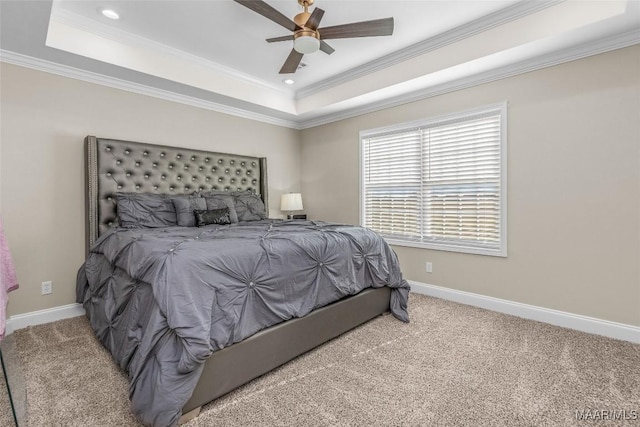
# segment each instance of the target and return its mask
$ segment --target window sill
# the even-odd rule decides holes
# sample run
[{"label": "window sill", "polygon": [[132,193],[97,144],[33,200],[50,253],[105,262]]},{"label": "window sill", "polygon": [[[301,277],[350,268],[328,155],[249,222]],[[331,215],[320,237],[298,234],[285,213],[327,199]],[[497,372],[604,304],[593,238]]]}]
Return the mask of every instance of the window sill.
[{"label": "window sill", "polygon": [[463,253],[469,254],[490,256],[507,258],[506,244],[502,249],[489,249],[469,247],[448,245],[444,244],[413,242],[384,237],[385,240],[389,245],[434,250]]}]

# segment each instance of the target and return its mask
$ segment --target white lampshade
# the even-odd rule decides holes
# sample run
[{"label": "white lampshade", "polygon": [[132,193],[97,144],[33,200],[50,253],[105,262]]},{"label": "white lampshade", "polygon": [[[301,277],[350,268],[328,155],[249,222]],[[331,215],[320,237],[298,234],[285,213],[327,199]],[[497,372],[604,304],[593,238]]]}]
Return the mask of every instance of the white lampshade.
[{"label": "white lampshade", "polygon": [[290,193],[281,195],[281,211],[296,211],[303,210],[302,198],[300,193]]},{"label": "white lampshade", "polygon": [[298,52],[304,54],[308,54],[313,53],[318,51],[320,47],[320,42],[317,38],[310,36],[298,36],[294,41],[294,49]]}]

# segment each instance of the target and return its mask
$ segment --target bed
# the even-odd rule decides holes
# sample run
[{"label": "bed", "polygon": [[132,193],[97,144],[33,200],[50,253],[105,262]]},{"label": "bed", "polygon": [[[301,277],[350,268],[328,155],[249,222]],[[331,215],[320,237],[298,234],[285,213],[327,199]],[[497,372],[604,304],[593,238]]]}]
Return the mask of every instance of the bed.
[{"label": "bed", "polygon": [[[174,425],[196,415],[202,405],[365,322],[389,310],[400,320],[409,321],[406,309],[409,285],[402,277],[395,254],[378,235],[362,227],[313,221],[268,220],[267,158],[219,153],[87,136],[85,142],[87,231],[87,259],[78,272],[77,301],[83,304],[95,334],[130,378],[131,409],[144,424],[158,426]],[[127,227],[127,202],[146,197],[165,199],[198,199],[207,194],[222,198],[232,195],[239,213],[245,200],[258,198],[264,212],[252,221],[214,223],[201,227],[183,227],[173,223],[151,228]],[[196,217],[218,211],[228,221],[229,208],[196,211]],[[250,203],[242,216],[249,218],[253,213]],[[163,216],[152,212],[153,222]],[[116,212],[116,199],[122,208]]]}]

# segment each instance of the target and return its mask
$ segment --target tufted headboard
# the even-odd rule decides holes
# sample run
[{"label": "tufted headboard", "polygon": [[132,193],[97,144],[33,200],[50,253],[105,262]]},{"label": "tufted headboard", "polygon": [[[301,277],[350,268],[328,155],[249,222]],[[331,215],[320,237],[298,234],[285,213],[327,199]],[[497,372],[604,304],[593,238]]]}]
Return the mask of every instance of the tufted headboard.
[{"label": "tufted headboard", "polygon": [[252,190],[260,194],[268,212],[267,169],[266,158],[262,158],[181,148],[101,138],[86,136],[85,141],[87,252],[95,240],[116,222],[116,208],[114,192],[132,192],[170,194],[189,194],[199,190],[216,190],[239,191]]}]

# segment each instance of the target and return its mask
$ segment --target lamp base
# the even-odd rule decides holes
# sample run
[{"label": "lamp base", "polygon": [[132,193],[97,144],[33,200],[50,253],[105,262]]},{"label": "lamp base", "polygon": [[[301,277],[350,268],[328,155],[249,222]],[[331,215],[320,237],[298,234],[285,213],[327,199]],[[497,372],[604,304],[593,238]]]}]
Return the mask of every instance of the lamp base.
[{"label": "lamp base", "polygon": [[292,220],[290,219],[305,220],[307,219],[307,215],[305,214],[288,214],[287,217],[287,219]]}]

